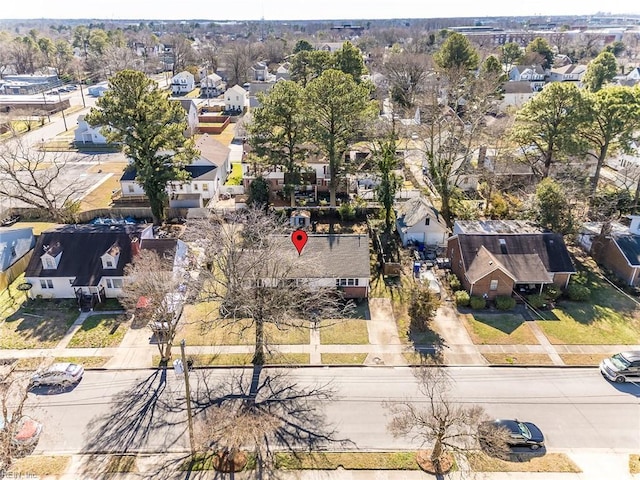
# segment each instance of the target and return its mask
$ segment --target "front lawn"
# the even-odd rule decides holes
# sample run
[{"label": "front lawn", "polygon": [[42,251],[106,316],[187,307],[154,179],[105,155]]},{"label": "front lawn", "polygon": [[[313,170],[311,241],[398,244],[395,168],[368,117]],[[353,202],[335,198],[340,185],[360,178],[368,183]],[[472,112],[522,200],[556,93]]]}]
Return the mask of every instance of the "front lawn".
[{"label": "front lawn", "polygon": [[[250,366],[253,354],[200,354],[188,355],[187,357],[193,361],[194,367],[221,366]],[[274,352],[266,355],[265,365],[307,365],[311,362],[309,354],[282,353]],[[154,355],[152,361],[154,366],[160,364],[160,355]],[[172,358],[180,358],[180,353],[173,353]]]},{"label": "front lawn", "polygon": [[582,269],[581,273],[572,280],[589,288],[590,292],[589,300],[584,302],[562,301],[549,314],[544,315],[549,319],[536,321],[552,344],[637,344],[640,337],[640,309],[635,301],[629,297],[621,293],[584,266],[578,265]]},{"label": "front lawn", "polygon": [[36,300],[30,300],[25,302],[13,313],[0,323],[0,348],[11,349],[53,348],[63,337],[78,316],[78,311],[74,301]]},{"label": "front lawn", "polygon": [[365,361],[367,357],[367,353],[321,353],[321,363],[324,365],[362,365]]},{"label": "front lawn", "polygon": [[622,312],[614,310],[611,306],[594,304],[598,300],[592,299],[592,303],[562,302],[559,307],[551,310],[555,318],[551,320],[535,320],[552,344],[594,344],[603,345],[636,344],[640,336],[640,321],[634,316],[626,315]]},{"label": "front lawn", "polygon": [[88,317],[77,332],[73,336],[68,346],[82,348],[94,348],[115,347],[120,344],[128,327],[128,323],[125,321],[126,317],[122,315],[102,314]]},{"label": "front lawn", "polygon": [[367,320],[324,320],[319,328],[321,344],[343,344],[347,345],[358,344],[368,344],[369,340],[367,324]]},{"label": "front lawn", "polygon": [[520,315],[505,313],[497,313],[493,314],[481,313],[466,314],[462,316],[462,320],[470,336],[475,344],[506,345],[536,345],[538,343],[531,329]]},{"label": "front lawn", "polygon": [[525,353],[483,353],[482,356],[486,359],[489,364],[496,365],[553,365],[553,362],[549,356],[545,354]]},{"label": "front lawn", "polygon": [[580,473],[581,469],[566,455],[562,453],[547,453],[541,457],[534,454],[510,454],[510,461],[506,461],[491,457],[481,452],[471,452],[466,455],[472,470],[476,472],[555,472]]},{"label": "front lawn", "polygon": [[[249,319],[243,319],[229,322],[218,319],[216,313],[218,309],[216,302],[202,302],[195,305],[186,305],[184,309],[182,325],[179,335],[186,339],[187,345],[197,346],[212,345],[252,345],[255,341],[255,328]],[[279,329],[275,324],[265,324],[265,337],[268,345],[297,344],[308,344],[310,340],[310,334],[309,325],[302,322],[300,327],[282,325]]]}]

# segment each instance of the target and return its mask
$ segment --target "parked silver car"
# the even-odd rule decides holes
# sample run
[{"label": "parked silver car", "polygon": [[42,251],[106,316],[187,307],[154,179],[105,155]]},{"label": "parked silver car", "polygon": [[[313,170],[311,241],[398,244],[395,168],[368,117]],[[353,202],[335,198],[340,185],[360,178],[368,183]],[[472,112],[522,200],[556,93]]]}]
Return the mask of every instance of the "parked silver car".
[{"label": "parked silver car", "polygon": [[37,387],[42,385],[67,387],[80,381],[84,372],[83,366],[73,363],[55,363],[45,370],[34,374],[31,379],[31,387]]},{"label": "parked silver car", "polygon": [[601,374],[611,381],[618,383],[623,383],[627,381],[640,380],[640,351],[626,351],[614,355],[609,358],[603,359],[600,364],[600,370]]}]

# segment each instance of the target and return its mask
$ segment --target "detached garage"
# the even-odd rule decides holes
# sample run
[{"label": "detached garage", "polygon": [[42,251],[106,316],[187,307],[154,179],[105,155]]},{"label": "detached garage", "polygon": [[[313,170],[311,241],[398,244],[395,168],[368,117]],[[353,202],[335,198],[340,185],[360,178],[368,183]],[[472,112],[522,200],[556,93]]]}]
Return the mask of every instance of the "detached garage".
[{"label": "detached garage", "polygon": [[448,236],[448,230],[445,221],[429,200],[423,197],[415,197],[399,205],[396,210],[396,227],[405,248],[409,243],[418,244],[445,246]]}]

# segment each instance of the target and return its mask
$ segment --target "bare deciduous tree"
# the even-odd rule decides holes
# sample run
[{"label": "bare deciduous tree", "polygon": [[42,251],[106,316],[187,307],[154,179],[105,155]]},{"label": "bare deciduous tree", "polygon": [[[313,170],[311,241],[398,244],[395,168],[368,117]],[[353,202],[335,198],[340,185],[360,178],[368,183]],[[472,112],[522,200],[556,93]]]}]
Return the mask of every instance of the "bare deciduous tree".
[{"label": "bare deciduous tree", "polygon": [[[414,372],[420,392],[424,395],[426,402],[418,404],[412,400],[397,402],[384,402],[391,416],[387,427],[394,437],[406,437],[431,446],[429,460],[435,474],[446,473],[451,455],[476,450],[478,446],[478,427],[486,418],[483,408],[476,405],[459,405],[450,396],[452,380],[443,367],[434,363],[415,368]],[[497,431],[490,441],[494,454],[499,451],[509,451],[502,431]]]},{"label": "bare deciduous tree", "polygon": [[72,177],[70,156],[64,154],[40,151],[16,137],[0,145],[0,197],[4,196],[43,211],[55,221],[60,222],[72,221],[79,204],[79,200],[86,192],[88,182]]},{"label": "bare deciduous tree", "polygon": [[188,227],[187,238],[195,240],[204,253],[206,261],[211,268],[201,271],[198,290],[201,300],[215,302],[219,305],[219,316],[216,312],[204,322],[217,322],[225,324],[235,324],[242,319],[250,319],[250,328],[255,328],[255,349],[252,363],[258,366],[265,363],[268,339],[265,330],[266,324],[271,324],[280,329],[291,328],[313,328],[322,318],[344,318],[344,306],[335,288],[316,285],[311,281],[322,268],[322,262],[308,254],[298,257],[289,238],[289,231],[282,220],[257,208],[252,208],[234,217],[229,223],[195,222]]},{"label": "bare deciduous tree", "polygon": [[14,439],[20,427],[23,414],[23,408],[28,396],[29,388],[29,376],[22,372],[17,371],[14,365],[0,365],[0,396],[1,416],[4,421],[4,428],[0,429],[0,476],[12,464],[13,460],[23,454],[24,450],[20,445],[15,443]]},{"label": "bare deciduous tree", "polygon": [[331,400],[333,392],[328,385],[318,385],[303,387],[290,380],[284,372],[275,370],[265,370],[260,367],[231,375],[210,389],[206,377],[201,378],[206,384],[204,396],[197,401],[203,403],[204,409],[197,417],[195,437],[198,451],[216,454],[220,463],[230,466],[241,461],[239,453],[245,451],[254,454],[256,459],[256,478],[263,478],[262,475],[272,467],[274,450],[284,447],[290,451],[313,450],[336,441],[335,433],[318,407],[321,402]]},{"label": "bare deciduous tree", "polygon": [[150,328],[155,335],[158,349],[163,361],[168,361],[171,357],[171,351],[184,301],[183,291],[185,286],[184,270],[178,268],[174,270],[173,259],[169,260],[160,257],[154,250],[142,250],[125,269],[126,280],[124,284],[120,300],[127,312],[134,315],[133,326]]}]

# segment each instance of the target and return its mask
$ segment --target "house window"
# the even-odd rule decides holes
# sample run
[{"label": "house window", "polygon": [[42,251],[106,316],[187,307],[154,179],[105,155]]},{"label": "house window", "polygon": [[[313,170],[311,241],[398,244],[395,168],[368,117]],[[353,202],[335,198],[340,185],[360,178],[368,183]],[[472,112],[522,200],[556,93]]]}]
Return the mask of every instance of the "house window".
[{"label": "house window", "polygon": [[429,226],[430,222],[430,217],[426,217],[425,222],[425,226]]},{"label": "house window", "polygon": [[358,286],[359,284],[359,279],[355,279],[351,278],[350,279],[346,279],[342,278],[344,279],[336,279],[336,287],[354,286]]},{"label": "house window", "polygon": [[179,186],[179,190],[182,191],[183,191],[184,187],[183,184],[180,184]]},{"label": "house window", "polygon": [[107,268],[113,268],[113,262],[110,260],[106,260],[106,264]]},{"label": "house window", "polygon": [[40,283],[42,289],[53,289],[53,283],[51,279],[42,279],[41,278]]},{"label": "house window", "polygon": [[128,185],[128,191],[129,193],[133,193],[134,191],[134,186],[132,185]]},{"label": "house window", "polygon": [[193,187],[194,191],[198,191],[198,184],[195,184],[194,182]]},{"label": "house window", "polygon": [[490,290],[493,291],[497,290],[498,286],[498,280],[491,280],[490,285]]},{"label": "house window", "polygon": [[44,264],[44,268],[47,269],[55,269],[56,267],[55,261],[53,258],[49,257],[43,257]]},{"label": "house window", "polygon": [[209,185],[206,183],[205,182],[202,186],[202,190],[204,191],[208,191],[209,189]]},{"label": "house window", "polygon": [[123,288],[123,280],[121,279],[113,279],[113,288],[115,288],[119,289]]},{"label": "house window", "polygon": [[111,289],[112,288],[113,288],[111,279],[106,279],[107,288]]}]

